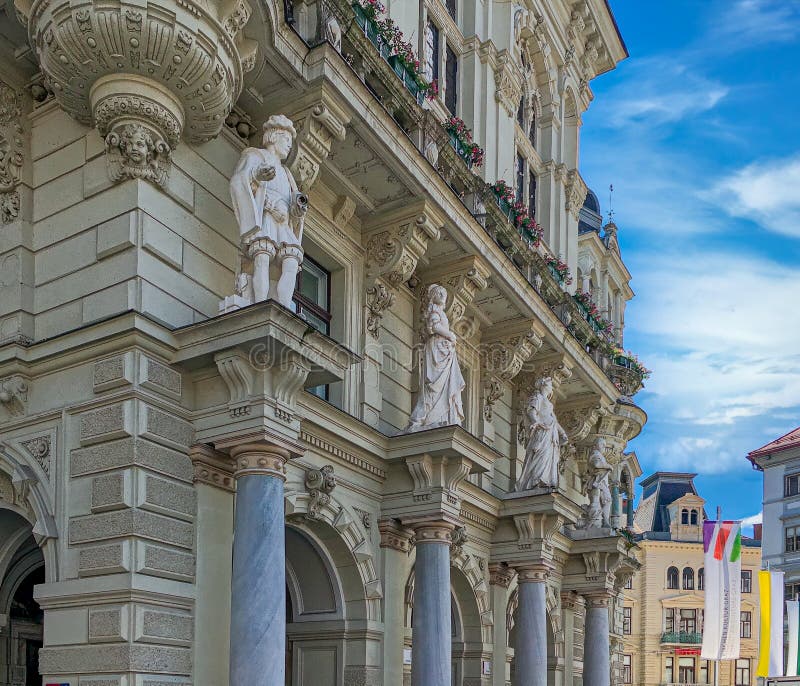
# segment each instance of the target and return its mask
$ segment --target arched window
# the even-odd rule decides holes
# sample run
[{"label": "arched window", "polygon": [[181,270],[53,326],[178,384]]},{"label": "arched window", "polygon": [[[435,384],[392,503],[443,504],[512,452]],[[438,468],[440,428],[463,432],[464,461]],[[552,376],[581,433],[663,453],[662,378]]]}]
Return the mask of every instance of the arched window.
[{"label": "arched window", "polygon": [[685,567],[682,574],[683,590],[694,590],[694,570],[690,567]]},{"label": "arched window", "polygon": [[673,566],[667,570],[667,589],[679,589],[679,572],[677,568]]},{"label": "arched window", "polygon": [[688,525],[689,523],[689,510],[684,508],[681,512],[681,524]]},{"label": "arched window", "polygon": [[693,525],[697,525],[698,523],[698,511],[694,509],[692,509],[690,517],[692,526]]},{"label": "arched window", "polygon": [[525,109],[525,97],[523,96],[520,100],[517,112],[517,122],[524,131]]},{"label": "arched window", "polygon": [[697,579],[698,583],[697,588],[698,586],[698,590],[704,590],[704,569],[702,566],[698,571],[698,575]]}]

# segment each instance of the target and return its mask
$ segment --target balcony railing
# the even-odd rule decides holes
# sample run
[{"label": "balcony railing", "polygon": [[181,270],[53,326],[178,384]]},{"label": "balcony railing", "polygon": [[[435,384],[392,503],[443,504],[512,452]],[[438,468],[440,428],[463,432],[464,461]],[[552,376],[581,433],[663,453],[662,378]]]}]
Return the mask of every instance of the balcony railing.
[{"label": "balcony railing", "polygon": [[698,632],[687,632],[681,631],[679,632],[664,632],[661,637],[661,643],[697,645],[702,644],[702,633]]},{"label": "balcony railing", "polygon": [[426,89],[396,56],[380,35],[376,22],[367,15],[358,3],[351,0],[331,0],[331,9],[338,15],[341,25],[349,27],[343,34],[343,53],[355,72],[401,127],[406,131],[423,154],[426,138],[420,132],[425,131],[438,145],[437,170],[444,181],[462,201],[486,231],[556,314],[573,337],[585,348],[620,391],[630,396],[641,388],[642,375],[625,359],[611,359],[605,351],[611,341],[601,325],[588,312],[585,306],[566,293],[567,281],[550,262],[553,258],[539,238],[528,230],[516,226],[510,206],[495,195],[490,186],[472,171],[472,162],[461,143],[441,126],[441,120],[423,106]]}]

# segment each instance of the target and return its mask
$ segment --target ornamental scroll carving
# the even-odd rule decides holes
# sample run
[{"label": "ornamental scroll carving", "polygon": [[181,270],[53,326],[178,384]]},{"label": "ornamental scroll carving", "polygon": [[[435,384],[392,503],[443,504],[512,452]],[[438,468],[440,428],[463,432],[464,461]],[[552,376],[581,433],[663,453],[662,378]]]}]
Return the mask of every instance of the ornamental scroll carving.
[{"label": "ornamental scroll carving", "polygon": [[320,510],[330,503],[331,495],[337,484],[336,478],[334,474],[334,469],[332,465],[324,465],[319,469],[315,469],[307,471],[305,481],[305,486],[309,493],[310,499],[306,516],[311,519],[315,519],[319,517]]},{"label": "ornamental scroll carving", "polygon": [[17,189],[24,160],[24,135],[20,120],[21,112],[18,94],[7,84],[0,83],[0,220],[4,224],[12,222],[19,216],[20,206],[20,197]]}]

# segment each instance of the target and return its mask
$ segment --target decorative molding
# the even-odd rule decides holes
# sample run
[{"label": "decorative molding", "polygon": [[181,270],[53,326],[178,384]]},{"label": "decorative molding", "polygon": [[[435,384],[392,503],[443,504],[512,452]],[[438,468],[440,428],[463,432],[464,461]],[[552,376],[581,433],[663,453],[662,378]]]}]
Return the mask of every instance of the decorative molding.
[{"label": "decorative molding", "polygon": [[20,179],[20,174],[24,161],[24,133],[21,123],[21,112],[19,95],[7,84],[0,82],[0,222],[4,224],[12,222],[19,216],[20,206],[20,197],[17,189]]},{"label": "decorative molding", "polygon": [[305,486],[309,493],[310,499],[306,516],[311,519],[318,518],[321,508],[330,503],[331,495],[337,484],[333,466],[329,464],[317,469],[307,470],[305,480]]},{"label": "decorative molding", "polygon": [[109,176],[114,181],[128,178],[149,180],[161,187],[167,182],[171,152],[170,146],[155,132],[138,123],[124,125],[124,126],[107,134],[105,139]]},{"label": "decorative molding", "polygon": [[532,513],[514,516],[514,524],[517,531],[517,546],[520,551],[532,551],[537,552],[543,561],[549,561],[553,559],[553,538],[563,527],[565,520],[563,516],[554,512]]},{"label": "decorative molding", "polygon": [[355,201],[349,195],[343,195],[338,197],[333,209],[333,221],[337,228],[341,230],[344,226],[348,225],[355,213],[356,207]]},{"label": "decorative molding", "polygon": [[193,482],[216,487],[229,492],[235,492],[235,485],[234,474],[235,464],[227,455],[218,452],[203,444],[196,444],[189,449],[189,457],[193,464],[194,471]]},{"label": "decorative molding", "polygon": [[497,65],[494,70],[495,82],[495,101],[501,104],[509,117],[515,117],[523,89],[524,77],[520,69],[515,63],[508,51],[504,50],[498,54]]},{"label": "decorative molding", "polygon": [[379,333],[383,312],[392,306],[395,300],[396,294],[394,290],[390,290],[383,282],[378,281],[372,286],[367,289],[367,322],[366,327],[369,334],[376,340],[379,338]]},{"label": "decorative molding", "polygon": [[50,475],[51,453],[51,435],[44,435],[20,442],[24,448],[36,461],[40,466],[49,479]]},{"label": "decorative molding", "polygon": [[553,572],[553,566],[545,562],[538,563],[526,563],[514,565],[518,579],[518,583],[546,583],[550,574]]},{"label": "decorative molding", "polygon": [[490,585],[496,585],[508,589],[516,574],[516,570],[512,567],[505,563],[489,563],[489,573]]},{"label": "decorative molding", "polygon": [[249,474],[272,476],[286,480],[286,463],[290,457],[290,452],[265,442],[236,445],[231,448],[231,456],[235,462],[235,471],[234,475],[236,479]]},{"label": "decorative molding", "polygon": [[591,398],[574,401],[564,404],[559,404],[556,408],[557,419],[569,437],[570,441],[574,443],[585,439],[596,425],[599,418],[606,412],[599,397],[592,396]]},{"label": "decorative molding", "polygon": [[399,552],[408,553],[411,549],[411,542],[413,535],[412,531],[400,525],[397,519],[381,519],[378,523],[378,528],[381,536],[380,543],[380,547],[393,549]]},{"label": "decorative molding", "polygon": [[451,533],[451,546],[450,553],[451,557],[457,557],[464,554],[464,546],[468,540],[468,537],[466,527],[462,526],[456,526]]},{"label": "decorative molding", "polygon": [[362,470],[382,480],[386,478],[386,471],[359,457],[320,437],[310,433],[306,430],[302,429],[299,436],[302,441],[308,444],[340,459],[354,467]]},{"label": "decorative molding", "polygon": [[253,371],[248,357],[238,350],[230,350],[215,354],[214,358],[219,372],[229,390],[229,400],[228,405],[230,416],[234,417],[251,414],[250,400],[253,386]]},{"label": "decorative molding", "polygon": [[588,188],[577,169],[567,171],[565,186],[565,208],[573,217],[577,221],[588,192]]}]

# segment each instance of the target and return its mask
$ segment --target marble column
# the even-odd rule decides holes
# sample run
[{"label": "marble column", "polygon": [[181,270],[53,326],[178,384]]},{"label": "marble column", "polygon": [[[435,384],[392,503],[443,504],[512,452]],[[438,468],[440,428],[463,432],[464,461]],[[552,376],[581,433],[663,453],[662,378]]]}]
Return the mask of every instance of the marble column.
[{"label": "marble column", "polygon": [[231,589],[230,686],[285,686],[286,608],[284,507],[285,464],[289,458],[289,452],[265,443],[235,446],[230,452],[236,463],[236,499],[234,525],[233,564]]},{"label": "marble column", "polygon": [[549,568],[544,565],[516,566],[518,577],[518,603],[515,620],[516,638],[514,647],[515,665],[515,673],[514,686],[547,686],[547,655],[546,624],[547,620],[546,597],[546,581]]},{"label": "marble column", "polygon": [[603,593],[585,595],[587,605],[584,636],[584,665],[583,680],[584,686],[610,686],[610,635],[609,612],[609,596]]},{"label": "marble column", "polygon": [[452,686],[452,643],[450,576],[450,536],[454,526],[448,522],[439,521],[414,526],[416,541],[416,553],[413,608],[412,659],[411,686]]},{"label": "marble column", "polygon": [[489,567],[490,581],[491,605],[494,617],[494,639],[492,653],[492,686],[506,686],[508,682],[506,677],[508,666],[507,661],[508,633],[506,615],[509,598],[508,588],[516,573],[513,568],[501,563],[491,563]]},{"label": "marble column", "polygon": [[612,481],[610,486],[611,496],[611,500],[610,523],[613,529],[619,528],[621,525],[621,519],[620,515],[621,511],[620,494],[619,483],[616,481]]},{"label": "marble column", "polygon": [[628,528],[632,528],[634,524],[634,502],[633,495],[629,493],[627,496],[626,506],[627,526]]}]

